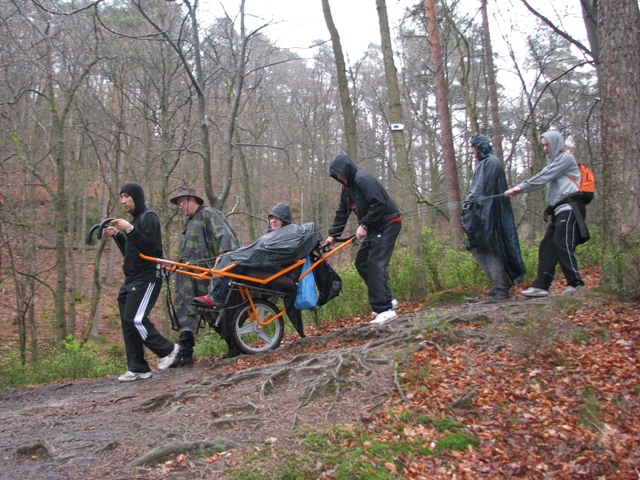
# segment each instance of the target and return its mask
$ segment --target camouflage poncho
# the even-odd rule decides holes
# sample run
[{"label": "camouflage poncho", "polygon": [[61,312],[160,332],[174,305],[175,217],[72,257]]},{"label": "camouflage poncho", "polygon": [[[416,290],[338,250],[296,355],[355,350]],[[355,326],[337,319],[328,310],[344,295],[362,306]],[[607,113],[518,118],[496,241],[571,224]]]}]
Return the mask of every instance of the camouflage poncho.
[{"label": "camouflage poncho", "polygon": [[[200,206],[193,216],[189,217],[186,222],[178,253],[178,262],[188,263],[212,268],[216,258],[220,253],[235,250],[239,245],[237,235],[226,219],[217,211],[210,207]],[[194,297],[207,294],[209,281],[197,280],[188,275],[176,274],[174,286],[175,290],[175,305],[176,315],[179,320],[183,320],[188,315],[195,315],[198,309],[190,303]]]}]

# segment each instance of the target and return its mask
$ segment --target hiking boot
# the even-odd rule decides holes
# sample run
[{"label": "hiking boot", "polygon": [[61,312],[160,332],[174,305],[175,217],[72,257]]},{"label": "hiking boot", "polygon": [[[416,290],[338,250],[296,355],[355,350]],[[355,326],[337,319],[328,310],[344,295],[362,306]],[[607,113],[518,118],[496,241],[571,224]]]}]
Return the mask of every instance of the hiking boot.
[{"label": "hiking boot", "polygon": [[222,355],[221,359],[227,359],[236,357],[241,355],[242,353],[239,349],[235,348],[230,348],[226,354]]},{"label": "hiking boot", "polygon": [[495,301],[506,300],[510,298],[510,294],[508,291],[495,289],[493,292],[488,295],[487,300],[491,300]]},{"label": "hiking boot", "polygon": [[193,353],[195,342],[193,333],[190,331],[184,331],[180,333],[179,343],[178,344],[180,348],[179,351],[170,367],[173,368],[192,365],[193,363]]},{"label": "hiking boot", "polygon": [[136,372],[127,371],[126,373],[118,377],[118,381],[123,382],[129,382],[137,380],[141,380],[148,379],[152,377],[152,372],[134,373]]},{"label": "hiking boot", "polygon": [[571,294],[584,290],[584,286],[583,285],[580,285],[576,286],[567,286],[565,290],[561,293],[564,295],[567,294]]},{"label": "hiking boot", "polygon": [[165,370],[169,368],[173,363],[180,350],[179,344],[174,344],[174,347],[171,353],[165,357],[160,358],[157,367],[158,370]]},{"label": "hiking boot", "polygon": [[529,287],[529,288],[520,292],[521,295],[534,298],[537,297],[545,297],[549,295],[549,291],[533,287]]},{"label": "hiking boot", "polygon": [[377,314],[375,319],[369,322],[371,324],[384,324],[389,322],[397,318],[398,318],[398,316],[394,310],[387,310],[389,311],[382,312]]}]

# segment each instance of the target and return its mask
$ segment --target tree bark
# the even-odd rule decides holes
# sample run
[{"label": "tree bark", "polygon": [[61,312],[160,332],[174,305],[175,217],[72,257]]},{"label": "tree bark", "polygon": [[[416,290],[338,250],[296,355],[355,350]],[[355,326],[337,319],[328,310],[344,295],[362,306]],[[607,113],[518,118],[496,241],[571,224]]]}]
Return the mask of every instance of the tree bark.
[{"label": "tree bark", "polygon": [[445,175],[447,182],[447,198],[450,205],[450,220],[451,243],[456,248],[461,248],[462,244],[463,232],[460,222],[461,213],[459,184],[453,139],[452,126],[448,100],[448,94],[445,75],[445,66],[442,52],[440,34],[437,20],[435,0],[425,0],[428,35],[431,51],[432,61],[435,71],[436,103],[441,131],[441,141]]},{"label": "tree bark", "polygon": [[601,67],[600,71],[602,106],[603,187],[602,194],[604,221],[604,237],[615,241],[605,243],[604,261],[601,280],[604,286],[626,296],[636,299],[640,298],[640,198],[639,194],[640,176],[640,92],[640,15],[637,0],[599,0],[599,38]]},{"label": "tree bark", "polygon": [[[415,171],[409,160],[409,154],[405,139],[404,129],[398,130],[390,129],[397,163],[397,175],[401,185],[401,196],[399,200],[400,208],[404,212],[403,219],[409,239],[409,250],[418,263],[418,270],[423,271],[423,263],[424,259],[421,236],[421,228],[418,215],[413,213],[417,210],[418,195]],[[389,100],[389,116],[392,124],[404,124],[401,97],[397,71],[393,56],[393,49],[386,4],[386,0],[375,0],[378,13],[386,82]],[[421,275],[415,289],[420,296],[426,292],[426,281]]]},{"label": "tree bark", "polygon": [[499,105],[496,80],[495,70],[488,18],[487,9],[487,0],[480,0],[481,4],[482,25],[484,53],[484,57],[486,64],[486,68],[487,84],[489,92],[490,109],[493,134],[492,135],[492,140],[494,152],[499,160],[504,161],[504,155],[502,145],[502,132],[499,111]]},{"label": "tree bark", "polygon": [[333,20],[329,3],[329,0],[322,0],[322,4],[325,21],[331,37],[332,44],[336,66],[337,81],[345,128],[344,132],[347,149],[347,154],[353,161],[357,163],[357,132],[355,116],[349,90],[348,80],[346,72],[346,66],[339,34]]}]

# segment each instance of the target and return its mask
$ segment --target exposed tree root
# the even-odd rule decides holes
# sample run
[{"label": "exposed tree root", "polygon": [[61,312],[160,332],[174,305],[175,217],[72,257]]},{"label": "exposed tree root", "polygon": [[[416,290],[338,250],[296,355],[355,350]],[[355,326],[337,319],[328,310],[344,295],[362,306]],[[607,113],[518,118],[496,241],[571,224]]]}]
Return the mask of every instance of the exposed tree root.
[{"label": "exposed tree root", "polygon": [[243,444],[228,440],[212,439],[207,440],[170,443],[153,449],[132,461],[127,465],[132,466],[140,466],[155,463],[168,456],[191,452],[199,450],[210,450],[214,452],[220,452],[239,447]]}]

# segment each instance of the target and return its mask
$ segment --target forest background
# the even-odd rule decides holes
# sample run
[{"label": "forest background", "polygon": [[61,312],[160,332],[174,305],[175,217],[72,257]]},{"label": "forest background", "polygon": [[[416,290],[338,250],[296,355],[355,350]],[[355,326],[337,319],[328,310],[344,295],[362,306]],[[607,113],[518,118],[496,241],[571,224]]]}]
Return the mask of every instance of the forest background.
[{"label": "forest background", "polygon": [[[320,0],[331,41],[317,44],[306,57],[274,44],[263,32],[270,24],[248,24],[249,6],[242,0],[213,21],[199,17],[199,1],[68,1],[0,0],[0,66],[0,123],[0,215],[2,322],[15,330],[15,339],[3,346],[26,362],[37,356],[39,346],[59,344],[68,338],[96,338],[105,303],[114,299],[101,297],[101,285],[119,283],[119,256],[111,241],[88,247],[85,240],[90,227],[106,218],[124,216],[118,200],[119,186],[134,179],[144,186],[148,202],[162,220],[164,246],[169,258],[175,257],[183,222],[168,200],[182,185],[194,186],[212,206],[226,213],[245,244],[265,232],[264,219],[271,206],[284,200],[292,206],[296,223],[315,221],[325,235],[337,204],[339,185],[328,177],[328,163],[342,151],[380,179],[402,208],[405,220],[398,248],[416,260],[412,299],[419,299],[434,287],[426,282],[425,239],[437,238],[462,251],[464,242],[459,222],[460,208],[475,166],[466,141],[475,131],[489,135],[512,185],[540,170],[547,162],[539,142],[541,132],[558,129],[577,158],[597,172],[598,198],[589,208],[590,227],[603,238],[601,287],[632,299],[640,296],[639,200],[637,191],[640,155],[640,18],[637,0],[581,0],[588,43],[577,40],[522,0],[539,23],[523,44],[512,45],[503,37],[507,55],[501,61],[519,81],[519,91],[501,86],[491,44],[492,4],[482,0],[475,4],[427,0],[408,8],[397,30],[391,30],[384,0],[376,0],[381,42],[347,65],[328,0]],[[532,245],[543,232],[543,195],[538,192],[513,202],[522,244]],[[51,338],[38,336],[44,326],[54,332]],[[89,299],[89,309],[76,308],[80,299]]]}]

